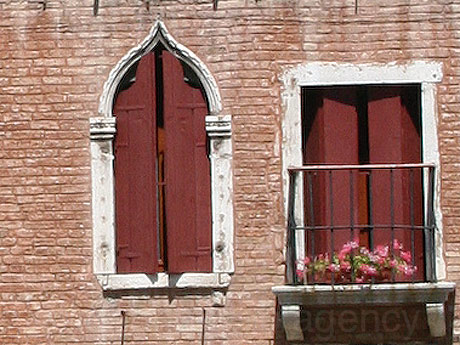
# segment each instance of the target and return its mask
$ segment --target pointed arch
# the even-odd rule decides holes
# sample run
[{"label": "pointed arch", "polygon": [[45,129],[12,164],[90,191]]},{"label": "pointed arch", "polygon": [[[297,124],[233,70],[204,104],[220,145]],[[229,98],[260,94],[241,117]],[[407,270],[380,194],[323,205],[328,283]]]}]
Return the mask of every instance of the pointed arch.
[{"label": "pointed arch", "polygon": [[113,101],[116,93],[117,87],[125,74],[130,68],[134,64],[145,55],[150,52],[160,43],[177,58],[189,66],[195,72],[203,86],[208,103],[209,111],[210,115],[219,115],[222,110],[222,104],[216,81],[204,63],[189,49],[176,41],[168,31],[164,23],[158,20],[151,29],[149,35],[140,44],[129,51],[117,64],[110,73],[107,81],[105,82],[99,105],[99,116],[112,117]]},{"label": "pointed arch", "polygon": [[[168,32],[162,21],[157,21],[146,38],[139,45],[132,49],[115,65],[103,87],[98,110],[99,114],[90,120],[92,187],[93,251],[93,270],[104,291],[169,288],[223,288],[229,285],[234,268],[233,249],[233,191],[231,125],[231,115],[222,114],[222,103],[216,82],[207,68],[194,53],[176,41]],[[162,272],[151,275],[143,273],[118,274],[116,267],[116,250],[114,192],[115,178],[113,168],[114,159],[113,142],[116,132],[116,119],[113,113],[113,105],[118,86],[130,68],[144,56],[155,49],[159,45],[161,45],[192,70],[200,80],[208,105],[208,114],[205,119],[206,134],[209,141],[209,148],[211,188],[212,246],[212,273],[198,273],[188,272],[177,275]]]}]

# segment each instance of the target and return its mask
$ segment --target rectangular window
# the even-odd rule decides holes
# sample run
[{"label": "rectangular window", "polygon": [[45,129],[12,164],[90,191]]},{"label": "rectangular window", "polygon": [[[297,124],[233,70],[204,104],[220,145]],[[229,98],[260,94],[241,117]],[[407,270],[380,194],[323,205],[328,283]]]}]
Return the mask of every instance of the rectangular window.
[{"label": "rectangular window", "polygon": [[307,256],[336,252],[349,240],[359,240],[360,244],[372,249],[390,244],[393,240],[397,240],[414,255],[413,262],[418,268],[415,279],[424,280],[424,235],[423,228],[425,224],[423,202],[423,169],[399,169],[396,165],[421,163],[421,108],[420,101],[421,89],[419,84],[407,85],[372,85],[317,87],[305,87],[301,88],[302,116],[302,149],[304,165],[365,165],[387,164],[395,165],[395,169],[355,169],[319,170],[305,174],[304,183],[304,217],[307,229]]}]

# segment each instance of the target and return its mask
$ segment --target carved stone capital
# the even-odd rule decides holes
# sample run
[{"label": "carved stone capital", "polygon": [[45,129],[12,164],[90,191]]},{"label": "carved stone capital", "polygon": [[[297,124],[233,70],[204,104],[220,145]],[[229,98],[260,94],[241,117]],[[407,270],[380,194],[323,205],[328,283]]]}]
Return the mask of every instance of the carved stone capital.
[{"label": "carved stone capital", "polygon": [[206,131],[209,137],[231,137],[231,116],[227,115],[219,116],[210,115],[206,117],[205,121],[206,123]]},{"label": "carved stone capital", "polygon": [[116,132],[116,121],[115,117],[95,117],[90,119],[90,140],[112,140]]}]

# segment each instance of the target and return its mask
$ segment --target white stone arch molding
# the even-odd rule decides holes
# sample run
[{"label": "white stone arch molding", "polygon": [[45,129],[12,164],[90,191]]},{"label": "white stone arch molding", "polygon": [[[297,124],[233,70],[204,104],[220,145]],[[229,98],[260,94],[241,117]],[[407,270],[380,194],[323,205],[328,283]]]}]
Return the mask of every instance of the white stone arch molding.
[{"label": "white stone arch molding", "polygon": [[[220,94],[215,80],[207,68],[194,53],[176,41],[168,32],[162,21],[157,21],[146,38],[136,47],[130,50],[114,67],[104,85],[99,106],[99,116],[90,119],[92,186],[93,250],[93,269],[102,287],[106,291],[159,288],[226,288],[230,283],[231,275],[234,271],[233,246],[233,204],[231,116],[222,113],[222,104]],[[160,273],[154,275],[138,274],[116,274],[115,211],[114,205],[113,140],[116,134],[116,118],[112,112],[116,90],[124,75],[134,63],[156,47],[159,43],[193,70],[201,81],[208,101],[209,113],[206,117],[206,130],[210,143],[212,216],[213,259],[213,273],[186,273],[175,275]]]},{"label": "white stone arch molding", "polygon": [[[438,142],[438,121],[436,101],[436,85],[443,80],[442,63],[430,61],[413,61],[405,64],[395,62],[384,64],[373,63],[359,64],[324,62],[313,62],[300,65],[286,70],[280,77],[282,84],[282,91],[281,95],[283,108],[282,115],[282,152],[284,203],[285,215],[287,215],[288,177],[288,167],[302,166],[301,129],[301,88],[305,86],[366,85],[411,84],[421,84],[421,110],[423,163],[433,163],[436,167],[436,185],[435,202],[436,224],[436,270],[438,281],[446,278],[445,265],[442,250],[442,217],[440,199],[440,158]],[[299,235],[297,245],[297,253],[304,253],[303,243]],[[298,224],[302,223],[303,214],[299,212],[296,216]],[[295,200],[298,205],[303,201],[299,198]]]}]

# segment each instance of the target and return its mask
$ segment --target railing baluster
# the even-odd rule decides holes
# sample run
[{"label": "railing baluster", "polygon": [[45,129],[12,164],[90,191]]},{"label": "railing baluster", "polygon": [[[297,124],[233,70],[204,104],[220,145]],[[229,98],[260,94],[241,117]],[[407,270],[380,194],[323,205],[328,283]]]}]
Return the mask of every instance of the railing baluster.
[{"label": "railing baluster", "polygon": [[[332,170],[329,170],[328,174],[329,180],[329,188],[330,210],[330,224],[331,238],[330,242],[331,248],[330,250],[331,254],[330,258],[331,262],[332,262],[334,254],[334,204],[333,185]],[[331,282],[333,286],[335,282],[335,276],[331,271]]]},{"label": "railing baluster", "polygon": [[296,262],[297,258],[296,249],[296,233],[295,210],[295,201],[296,179],[298,172],[293,171],[289,171],[289,184],[288,207],[288,228],[287,251],[287,276],[289,284],[297,284],[298,282],[296,274]]},{"label": "railing baluster", "polygon": [[353,174],[353,170],[350,170],[349,173],[350,196],[350,230],[351,228],[350,235],[350,241],[354,240],[354,187]]},{"label": "railing baluster", "polygon": [[[314,201],[313,194],[313,185],[312,180],[311,171],[308,171],[307,174],[308,192],[309,198],[310,220],[312,228],[309,235],[310,241],[311,259],[313,262],[315,255],[315,230],[314,232],[315,222],[314,210],[313,199]],[[313,284],[315,281],[315,273],[313,268],[312,274],[312,278]]]},{"label": "railing baluster", "polygon": [[432,264],[432,281],[435,282],[437,281],[436,264],[436,253],[435,236],[435,232],[436,224],[434,210],[434,200],[435,172],[434,168],[429,168],[431,177],[430,182],[430,203],[429,207],[431,215],[430,219],[431,219],[430,229],[432,242],[431,242]]},{"label": "railing baluster", "polygon": [[[349,175],[350,195],[350,241],[354,241],[354,188],[353,171],[351,168],[349,171]],[[355,276],[354,269],[351,269],[351,282],[355,282]],[[353,252],[351,252],[351,259],[353,262]]]},{"label": "railing baluster", "polygon": [[[394,260],[394,252],[393,248],[394,238],[394,227],[395,223],[394,208],[394,170],[390,168],[390,210],[391,216],[390,214],[391,222],[391,238],[390,251],[392,260]],[[396,281],[395,280],[395,272],[393,268],[391,276],[392,282]]]},{"label": "railing baluster", "polygon": [[369,226],[368,230],[369,236],[368,235],[369,241],[369,248],[372,252],[374,249],[374,229],[373,208],[373,170],[369,170],[368,179],[368,210]]},{"label": "railing baluster", "polygon": [[425,231],[425,240],[426,246],[425,250],[430,251],[425,253],[426,263],[429,268],[429,271],[427,275],[428,280],[432,282],[436,282],[436,266],[435,262],[436,258],[436,250],[434,233],[435,229],[434,206],[434,191],[435,175],[434,168],[430,167],[428,170],[428,188],[427,217],[428,218],[426,222],[427,228]]},{"label": "railing baluster", "polygon": [[[411,240],[412,266],[415,266],[415,230],[414,225],[415,227],[414,216],[414,174],[413,169],[409,169],[409,180],[410,206],[410,214],[411,236]],[[415,278],[414,274],[416,273],[414,271],[412,274],[412,281],[414,282]]]}]

